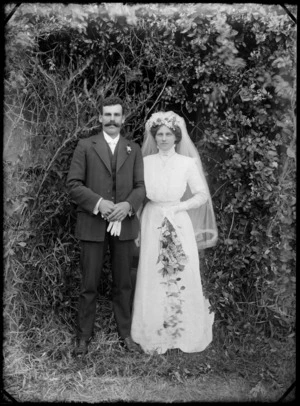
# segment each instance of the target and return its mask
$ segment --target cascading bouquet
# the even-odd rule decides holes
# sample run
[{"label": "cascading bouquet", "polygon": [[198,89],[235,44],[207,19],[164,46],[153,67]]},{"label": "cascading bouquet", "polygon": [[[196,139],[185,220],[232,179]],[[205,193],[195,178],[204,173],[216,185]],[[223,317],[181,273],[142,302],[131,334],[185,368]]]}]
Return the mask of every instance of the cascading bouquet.
[{"label": "cascading bouquet", "polygon": [[161,228],[160,249],[158,258],[157,263],[161,263],[163,267],[159,271],[162,275],[164,277],[168,275],[172,276],[176,274],[181,271],[183,271],[187,260],[187,257],[183,250],[182,245],[177,235],[176,231],[174,227],[167,217],[165,217],[162,224]]},{"label": "cascading bouquet", "polygon": [[165,217],[162,223],[161,229],[160,246],[159,254],[157,262],[162,264],[162,268],[159,269],[159,273],[167,280],[160,282],[166,286],[166,297],[167,303],[165,308],[164,319],[162,327],[156,332],[161,336],[163,329],[175,339],[180,336],[183,329],[179,326],[182,322],[180,316],[182,313],[182,306],[183,300],[181,297],[181,293],[185,288],[185,286],[179,286],[181,279],[178,273],[183,271],[187,262],[187,257],[184,251],[175,229],[169,219]]}]

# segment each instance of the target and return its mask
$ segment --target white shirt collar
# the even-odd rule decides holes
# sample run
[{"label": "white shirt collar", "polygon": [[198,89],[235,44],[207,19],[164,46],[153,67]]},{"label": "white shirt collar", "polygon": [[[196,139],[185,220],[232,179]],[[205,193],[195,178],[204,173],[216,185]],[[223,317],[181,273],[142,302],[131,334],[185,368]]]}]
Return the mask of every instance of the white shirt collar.
[{"label": "white shirt collar", "polygon": [[107,143],[113,145],[111,144],[116,145],[119,140],[120,136],[120,134],[118,134],[118,136],[114,138],[110,137],[108,134],[103,131],[103,135]]}]

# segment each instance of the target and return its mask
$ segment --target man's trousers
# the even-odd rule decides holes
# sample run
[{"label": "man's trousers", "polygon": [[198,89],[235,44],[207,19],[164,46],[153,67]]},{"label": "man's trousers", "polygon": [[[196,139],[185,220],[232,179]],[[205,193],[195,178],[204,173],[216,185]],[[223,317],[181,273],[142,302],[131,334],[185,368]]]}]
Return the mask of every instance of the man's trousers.
[{"label": "man's trousers", "polygon": [[118,237],[112,236],[107,231],[104,242],[99,242],[81,241],[81,261],[82,279],[79,300],[79,304],[77,324],[77,337],[81,339],[88,340],[91,336],[93,331],[96,312],[96,305],[98,293],[98,288],[100,280],[104,258],[109,245],[111,259],[112,273],[112,298],[113,310],[117,326],[118,333],[121,338],[125,338],[130,335],[131,321],[131,310],[134,292],[134,285],[132,277],[132,266],[134,247],[134,240],[120,241]]}]

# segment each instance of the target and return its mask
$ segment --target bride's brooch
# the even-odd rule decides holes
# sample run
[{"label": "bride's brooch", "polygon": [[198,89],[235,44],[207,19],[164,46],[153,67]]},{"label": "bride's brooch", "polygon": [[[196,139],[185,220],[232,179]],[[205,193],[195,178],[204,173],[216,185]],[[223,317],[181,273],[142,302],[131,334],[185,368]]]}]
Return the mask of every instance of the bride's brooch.
[{"label": "bride's brooch", "polygon": [[131,148],[128,144],[126,148],[127,150],[127,154],[129,155],[130,154],[132,149]]}]

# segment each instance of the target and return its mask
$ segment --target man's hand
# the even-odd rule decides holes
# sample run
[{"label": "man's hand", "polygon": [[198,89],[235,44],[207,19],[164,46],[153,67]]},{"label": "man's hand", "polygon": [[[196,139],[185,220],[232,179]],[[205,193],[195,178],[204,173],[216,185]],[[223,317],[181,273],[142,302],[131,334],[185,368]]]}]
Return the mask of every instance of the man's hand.
[{"label": "man's hand", "polygon": [[121,202],[114,205],[114,209],[109,215],[107,218],[108,221],[122,221],[128,214],[130,210],[130,204],[127,202]]},{"label": "man's hand", "polygon": [[102,215],[105,219],[113,212],[115,206],[113,202],[109,200],[102,199],[99,205],[99,210]]}]

